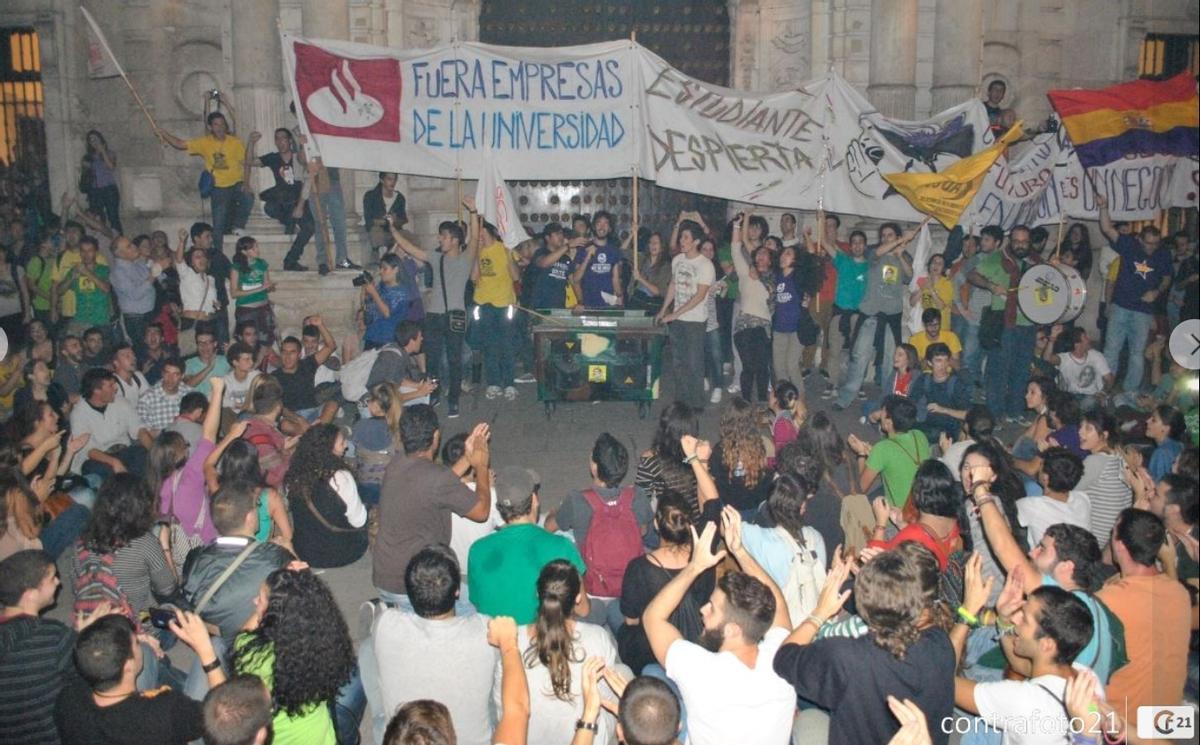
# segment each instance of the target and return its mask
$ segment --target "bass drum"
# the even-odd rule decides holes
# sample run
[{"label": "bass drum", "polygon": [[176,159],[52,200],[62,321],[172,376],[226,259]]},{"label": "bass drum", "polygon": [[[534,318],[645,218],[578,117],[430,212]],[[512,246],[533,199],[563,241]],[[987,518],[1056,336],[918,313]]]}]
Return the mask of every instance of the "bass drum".
[{"label": "bass drum", "polygon": [[1046,325],[1073,321],[1080,315],[1086,303],[1087,291],[1084,279],[1074,268],[1066,265],[1039,264],[1028,269],[1021,277],[1018,292],[1018,303],[1023,313],[1035,324]]}]

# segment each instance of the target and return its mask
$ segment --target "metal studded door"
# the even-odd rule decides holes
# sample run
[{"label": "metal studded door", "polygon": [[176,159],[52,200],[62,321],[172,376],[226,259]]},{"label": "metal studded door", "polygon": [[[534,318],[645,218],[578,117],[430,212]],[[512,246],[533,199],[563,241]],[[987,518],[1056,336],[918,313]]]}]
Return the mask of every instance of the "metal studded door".
[{"label": "metal studded door", "polygon": [[[688,75],[717,85],[729,84],[730,25],[726,0],[582,0],[574,3],[551,0],[483,0],[480,18],[480,40],[485,43],[538,47],[572,45],[627,38],[636,31],[636,40]],[[632,178],[576,181],[511,181],[521,221],[534,233],[540,232],[548,222],[560,222],[569,227],[572,214],[591,214],[602,209],[614,214],[621,238],[627,237],[632,224]],[[639,189],[640,226],[663,233],[666,240],[680,210],[698,210],[714,230],[721,231],[726,211],[725,201],[662,188],[642,179]]]}]

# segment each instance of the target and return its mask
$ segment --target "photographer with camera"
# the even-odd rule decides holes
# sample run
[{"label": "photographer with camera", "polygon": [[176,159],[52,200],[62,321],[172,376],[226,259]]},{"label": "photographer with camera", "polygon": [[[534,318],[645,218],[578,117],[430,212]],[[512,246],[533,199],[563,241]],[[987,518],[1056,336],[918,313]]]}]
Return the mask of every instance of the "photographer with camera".
[{"label": "photographer with camera", "polygon": [[353,286],[360,288],[361,318],[364,331],[363,350],[382,347],[393,340],[396,326],[407,318],[409,309],[419,296],[419,288],[403,266],[401,257],[395,254],[385,254],[380,260],[378,282],[374,282],[371,274],[364,271],[352,280]]}]

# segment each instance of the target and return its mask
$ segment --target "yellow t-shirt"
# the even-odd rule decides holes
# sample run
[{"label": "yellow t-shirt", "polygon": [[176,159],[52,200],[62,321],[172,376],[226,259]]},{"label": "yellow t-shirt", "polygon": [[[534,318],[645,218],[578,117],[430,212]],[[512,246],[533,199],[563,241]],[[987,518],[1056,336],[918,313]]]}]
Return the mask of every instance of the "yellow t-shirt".
[{"label": "yellow t-shirt", "polygon": [[[13,351],[6,359],[0,362],[0,384],[7,384],[14,376],[19,377],[23,375],[24,356]],[[16,393],[22,386],[19,385],[9,393],[0,397],[0,409],[11,413]]]},{"label": "yellow t-shirt", "polygon": [[201,156],[204,160],[206,169],[212,172],[215,186],[221,188],[232,187],[243,181],[245,149],[241,139],[229,134],[222,140],[217,140],[212,134],[186,141],[188,154]]},{"label": "yellow t-shirt", "polygon": [[937,307],[932,298],[934,294],[942,301],[943,305],[939,310],[942,316],[941,320],[943,329],[950,329],[953,294],[953,282],[947,277],[942,276],[935,279],[931,288],[928,277],[922,284],[920,300],[923,309]]},{"label": "yellow t-shirt", "polygon": [[[926,369],[931,369],[925,362],[925,353],[931,343],[926,332],[923,330],[910,336],[909,343],[917,350],[918,358]],[[937,342],[946,344],[949,348],[951,355],[956,356],[962,352],[961,341],[955,333],[943,328],[939,332]]]},{"label": "yellow t-shirt", "polygon": [[[52,273],[52,281],[56,284],[66,276],[75,265],[79,264],[81,260],[79,251],[75,249],[66,249],[58,258]],[[74,316],[76,312],[76,298],[74,290],[69,289],[59,298],[58,307],[59,316],[65,318]],[[107,261],[103,253],[97,252],[97,264],[107,266]]]},{"label": "yellow t-shirt", "polygon": [[495,242],[481,249],[479,256],[479,281],[475,284],[474,297],[477,304],[504,307],[515,303],[516,298],[512,279],[508,271],[507,264],[509,251],[501,242]]}]

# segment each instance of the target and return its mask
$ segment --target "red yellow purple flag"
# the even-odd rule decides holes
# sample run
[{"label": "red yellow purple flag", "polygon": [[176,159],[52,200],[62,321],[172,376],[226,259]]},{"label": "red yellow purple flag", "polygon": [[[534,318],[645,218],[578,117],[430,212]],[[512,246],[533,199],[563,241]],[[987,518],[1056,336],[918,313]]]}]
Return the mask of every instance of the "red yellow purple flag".
[{"label": "red yellow purple flag", "polygon": [[1017,121],[1000,139],[982,151],[957,161],[940,172],[930,173],[903,172],[883,174],[883,178],[899,193],[907,199],[915,209],[936,219],[948,229],[955,227],[964,210],[969,206],[990,168],[1012,142],[1023,134],[1023,122]]},{"label": "red yellow purple flag", "polygon": [[1200,107],[1195,77],[1188,71],[1163,81],[1137,80],[1100,89],[1052,90],[1047,95],[1071,140],[1081,164],[1086,168],[1103,165],[1129,155],[1168,155],[1196,157],[1200,152]]}]

